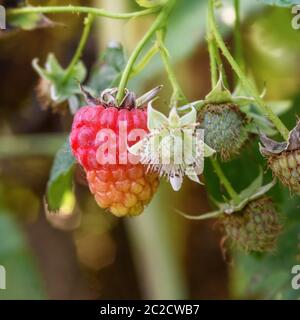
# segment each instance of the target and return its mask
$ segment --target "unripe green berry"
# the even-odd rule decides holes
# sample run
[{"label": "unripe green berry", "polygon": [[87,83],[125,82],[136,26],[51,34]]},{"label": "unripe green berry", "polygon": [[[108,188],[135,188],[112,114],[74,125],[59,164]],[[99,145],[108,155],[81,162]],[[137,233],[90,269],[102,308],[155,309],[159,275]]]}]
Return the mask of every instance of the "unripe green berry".
[{"label": "unripe green berry", "polygon": [[225,215],[221,220],[222,229],[224,230],[226,238],[239,248],[247,252],[264,252],[273,251],[275,248],[277,239],[282,229],[280,218],[271,199],[267,197],[264,197],[251,202],[241,211],[233,213],[229,215]]},{"label": "unripe green berry", "polygon": [[204,133],[205,143],[215,150],[220,156],[223,161],[229,161],[236,155],[239,153],[248,136],[245,126],[247,123],[247,118],[245,114],[239,110],[238,106],[234,104],[208,104],[199,112],[198,119],[201,129],[204,129]]}]

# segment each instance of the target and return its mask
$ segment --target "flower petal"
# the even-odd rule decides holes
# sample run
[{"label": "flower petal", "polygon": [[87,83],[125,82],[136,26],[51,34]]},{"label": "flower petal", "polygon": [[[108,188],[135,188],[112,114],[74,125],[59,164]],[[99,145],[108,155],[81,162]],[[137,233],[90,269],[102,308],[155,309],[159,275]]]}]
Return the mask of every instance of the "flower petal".
[{"label": "flower petal", "polygon": [[173,175],[171,176],[170,177],[170,182],[174,191],[179,191],[181,188],[183,181],[183,177],[180,175]]}]

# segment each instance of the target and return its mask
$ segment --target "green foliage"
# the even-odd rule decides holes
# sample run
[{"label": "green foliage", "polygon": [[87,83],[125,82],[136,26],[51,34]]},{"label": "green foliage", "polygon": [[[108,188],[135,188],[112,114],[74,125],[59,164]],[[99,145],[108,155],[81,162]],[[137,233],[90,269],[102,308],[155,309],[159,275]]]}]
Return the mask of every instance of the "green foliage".
[{"label": "green foliage", "polygon": [[125,66],[126,60],[123,47],[118,43],[112,42],[101,55],[100,60],[93,68],[91,76],[88,82],[88,86],[93,90],[95,94],[98,94],[107,88],[116,87],[120,79],[121,74]]},{"label": "green foliage", "polygon": [[31,253],[28,248],[21,230],[14,219],[7,214],[4,210],[0,210],[0,263],[6,270],[6,290],[0,290],[0,300],[19,299],[46,299],[46,295],[42,283],[39,272]]},{"label": "green foliage", "polygon": [[48,182],[47,193],[47,200],[50,211],[55,211],[60,209],[62,205],[64,198],[65,194],[72,190],[73,172],[73,168],[75,161],[70,149],[69,143],[67,140],[57,153],[51,170],[50,177]]}]

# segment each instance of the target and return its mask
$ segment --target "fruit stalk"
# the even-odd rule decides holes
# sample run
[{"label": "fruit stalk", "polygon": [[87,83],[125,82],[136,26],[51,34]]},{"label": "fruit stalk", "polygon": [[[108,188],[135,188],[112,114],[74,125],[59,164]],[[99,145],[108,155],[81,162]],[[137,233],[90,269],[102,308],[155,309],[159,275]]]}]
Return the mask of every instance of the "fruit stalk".
[{"label": "fruit stalk", "polygon": [[144,36],[137,45],[130,57],[121,78],[118,90],[117,99],[118,103],[122,103],[121,102],[124,96],[124,92],[131,74],[133,68],[136,61],[142,50],[146,44],[159,28],[161,28],[168,17],[175,3],[175,0],[170,0],[161,10],[161,11],[154,22],[150,28]]},{"label": "fruit stalk", "polygon": [[62,81],[65,81],[69,76],[73,69],[79,61],[82,55],[84,49],[88,40],[89,35],[95,18],[95,16],[91,14],[90,14],[85,18],[84,23],[84,28],[79,44],[73,57],[68,67],[65,75]]},{"label": "fruit stalk", "polygon": [[252,95],[255,100],[257,104],[265,115],[274,125],[285,140],[287,140],[289,135],[289,131],[276,114],[270,109],[259,95],[254,87],[242,70],[229,51],[218,29],[214,13],[214,0],[210,0],[209,5],[209,16],[208,16],[212,30],[213,34],[218,45],[223,54],[237,75],[245,89]]},{"label": "fruit stalk", "polygon": [[165,29],[161,29],[157,31],[157,42],[161,57],[166,71],[168,75],[168,77],[173,89],[173,93],[171,99],[171,107],[176,106],[178,102],[182,102],[182,103],[187,105],[188,101],[183,92],[176,78],[170,59],[170,55],[167,49],[164,44],[165,34]]},{"label": "fruit stalk", "polygon": [[206,38],[207,42],[210,61],[211,79],[212,88],[214,88],[217,84],[217,82],[219,78],[219,73],[223,74],[222,75],[222,78],[225,86],[228,87],[227,79],[223,64],[213,35],[211,29],[210,23],[208,18],[207,25],[207,33]]}]

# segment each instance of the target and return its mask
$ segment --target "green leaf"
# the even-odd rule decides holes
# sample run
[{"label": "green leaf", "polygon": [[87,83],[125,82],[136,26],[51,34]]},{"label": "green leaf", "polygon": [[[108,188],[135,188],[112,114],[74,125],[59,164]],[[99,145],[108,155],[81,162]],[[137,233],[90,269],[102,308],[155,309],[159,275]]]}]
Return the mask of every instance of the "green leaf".
[{"label": "green leaf", "polygon": [[96,95],[104,90],[111,87],[115,87],[118,83],[119,79],[124,68],[126,63],[126,59],[124,53],[123,47],[118,43],[112,42],[107,48],[101,56],[100,61],[94,67],[90,78],[88,82],[88,87],[92,89]]},{"label": "green leaf", "polygon": [[300,4],[300,0],[258,0],[261,2],[265,4],[276,6],[285,7],[290,7],[295,5],[299,5]]},{"label": "green leaf", "polygon": [[65,195],[72,191],[72,182],[73,168],[75,161],[70,149],[69,143],[67,140],[61,148],[57,153],[51,170],[50,177],[48,182],[47,191],[47,198],[48,206],[50,211],[56,211],[60,209],[63,204],[65,197]]}]

